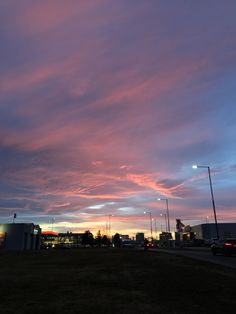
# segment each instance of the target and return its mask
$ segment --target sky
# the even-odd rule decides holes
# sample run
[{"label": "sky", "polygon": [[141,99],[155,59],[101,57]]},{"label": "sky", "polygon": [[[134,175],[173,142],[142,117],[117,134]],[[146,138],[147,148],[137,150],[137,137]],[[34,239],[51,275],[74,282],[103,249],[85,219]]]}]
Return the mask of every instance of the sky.
[{"label": "sky", "polygon": [[7,0],[0,3],[0,201],[0,223],[12,222],[13,214],[18,213],[15,222],[33,222],[40,225],[44,230],[83,232],[89,228],[95,235],[98,230],[106,234],[109,219],[111,224],[111,234],[116,232],[133,235],[137,232],[150,233],[149,213],[145,215],[144,211],[151,212],[157,231],[165,231],[165,224],[166,202],[157,198],[168,199],[171,230],[175,232],[175,219],[181,219],[186,226],[214,221],[208,173],[206,168],[192,169],[193,164],[210,166],[218,222],[236,222],[235,192],[236,180],[236,26],[236,2],[232,0],[180,0],[176,1],[156,0],[86,0]]}]

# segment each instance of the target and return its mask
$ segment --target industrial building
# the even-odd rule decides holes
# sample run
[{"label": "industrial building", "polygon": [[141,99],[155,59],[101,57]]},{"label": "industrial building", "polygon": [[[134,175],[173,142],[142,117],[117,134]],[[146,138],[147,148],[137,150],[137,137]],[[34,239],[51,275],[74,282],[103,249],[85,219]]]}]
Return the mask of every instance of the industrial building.
[{"label": "industrial building", "polygon": [[[211,241],[211,240],[216,238],[216,227],[215,223],[204,223],[206,224],[194,225],[196,226],[191,226],[191,232],[195,234],[194,235],[196,239],[200,239],[206,241]],[[231,238],[236,238],[236,223],[218,223],[217,226],[218,226],[219,236],[220,239]]]},{"label": "industrial building", "polygon": [[0,249],[11,250],[36,250],[40,249],[40,240],[41,230],[39,226],[40,225],[35,225],[32,223],[13,223],[9,224],[0,224]]},{"label": "industrial building", "polygon": [[136,235],[136,244],[141,245],[145,244],[144,243],[144,238],[145,240],[144,235],[144,233],[140,232],[139,231]]}]

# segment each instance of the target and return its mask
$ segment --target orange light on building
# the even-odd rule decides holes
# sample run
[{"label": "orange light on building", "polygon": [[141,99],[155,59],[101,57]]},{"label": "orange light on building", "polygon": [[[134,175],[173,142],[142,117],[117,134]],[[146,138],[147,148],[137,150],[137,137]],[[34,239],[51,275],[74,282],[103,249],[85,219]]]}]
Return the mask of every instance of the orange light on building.
[{"label": "orange light on building", "polygon": [[41,234],[44,235],[53,235],[58,236],[58,233],[57,232],[49,231],[42,231]]}]

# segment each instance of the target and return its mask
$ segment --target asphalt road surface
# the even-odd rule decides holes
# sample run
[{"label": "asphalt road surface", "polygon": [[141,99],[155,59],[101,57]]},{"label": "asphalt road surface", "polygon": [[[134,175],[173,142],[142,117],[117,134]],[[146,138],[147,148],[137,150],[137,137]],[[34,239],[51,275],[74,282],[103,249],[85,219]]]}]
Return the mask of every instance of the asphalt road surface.
[{"label": "asphalt road surface", "polygon": [[236,256],[231,256],[229,257],[221,255],[213,256],[210,250],[210,248],[191,248],[173,249],[157,248],[148,249],[151,251],[169,253],[167,254],[172,254],[184,256],[195,259],[209,262],[221,265],[232,268],[236,268]]}]

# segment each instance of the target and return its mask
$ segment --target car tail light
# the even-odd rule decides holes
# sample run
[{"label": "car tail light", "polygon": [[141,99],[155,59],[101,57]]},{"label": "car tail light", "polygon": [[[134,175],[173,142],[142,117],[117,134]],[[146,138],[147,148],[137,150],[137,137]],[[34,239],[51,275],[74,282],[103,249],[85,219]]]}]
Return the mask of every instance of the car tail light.
[{"label": "car tail light", "polygon": [[224,246],[231,247],[234,245],[231,243],[226,242],[225,241]]}]

